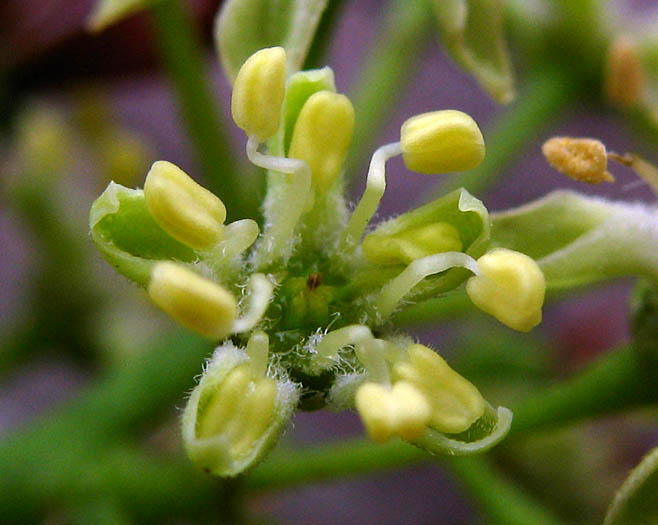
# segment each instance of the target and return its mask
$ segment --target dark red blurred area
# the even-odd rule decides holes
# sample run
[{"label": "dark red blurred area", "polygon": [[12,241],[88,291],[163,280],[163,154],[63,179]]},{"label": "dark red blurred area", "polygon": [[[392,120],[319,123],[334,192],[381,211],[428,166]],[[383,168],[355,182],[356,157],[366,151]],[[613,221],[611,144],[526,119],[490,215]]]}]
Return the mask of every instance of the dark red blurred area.
[{"label": "dark red blurred area", "polygon": [[[88,77],[104,77],[127,74],[152,68],[157,64],[157,57],[152,43],[148,13],[136,14],[96,35],[89,34],[85,28],[85,23],[94,6],[95,0],[3,0],[0,4],[1,34],[0,69],[9,71],[8,80],[13,92],[47,87],[73,79]],[[221,0],[188,0],[188,5],[190,13],[198,23],[205,43],[210,45],[212,41],[212,22]]]}]

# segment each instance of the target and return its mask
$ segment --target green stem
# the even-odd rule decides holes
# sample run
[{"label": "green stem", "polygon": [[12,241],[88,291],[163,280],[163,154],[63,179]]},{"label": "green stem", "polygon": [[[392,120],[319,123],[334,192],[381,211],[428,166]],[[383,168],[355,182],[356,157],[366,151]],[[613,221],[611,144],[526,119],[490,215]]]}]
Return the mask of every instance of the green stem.
[{"label": "green stem", "polygon": [[[205,71],[204,55],[193,25],[188,14],[178,0],[163,0],[156,3],[152,9],[156,34],[162,57],[174,89],[186,127],[210,189],[219,195],[226,204],[231,218],[240,218],[256,216],[258,205],[256,198],[259,192],[254,189],[255,181],[246,174],[242,174],[223,132],[223,123],[215,101],[210,90],[211,83]],[[242,151],[237,154],[242,158]]]},{"label": "green stem", "polygon": [[514,419],[509,436],[514,436],[615,413],[640,407],[658,401],[658,384],[655,379],[655,372],[644,361],[637,351],[630,347],[624,347],[609,353],[589,367],[572,378],[558,384],[524,401],[514,409]]},{"label": "green stem", "polygon": [[425,43],[433,22],[433,18],[427,1],[393,0],[387,8],[387,18],[378,40],[368,52],[367,61],[362,69],[351,96],[356,112],[356,124],[352,145],[345,172],[347,177],[357,178],[361,163],[370,156],[375,149],[374,145],[383,126],[390,117],[391,110],[400,94],[413,79],[413,72],[417,62],[416,58]]},{"label": "green stem", "polygon": [[518,159],[523,152],[540,137],[541,133],[545,130],[575,97],[577,92],[572,82],[561,70],[546,68],[534,72],[525,83],[525,89],[514,104],[502,115],[489,131],[484,134],[487,150],[484,162],[475,170],[450,178],[438,184],[435,190],[427,193],[429,195],[441,195],[462,186],[475,195],[481,195],[508,172],[509,165]]},{"label": "green stem", "polygon": [[559,519],[553,516],[542,506],[500,475],[482,455],[465,458],[446,458],[444,463],[457,477],[458,481],[473,498],[486,517],[486,522],[495,525],[523,525],[527,524],[546,525],[562,523]]}]

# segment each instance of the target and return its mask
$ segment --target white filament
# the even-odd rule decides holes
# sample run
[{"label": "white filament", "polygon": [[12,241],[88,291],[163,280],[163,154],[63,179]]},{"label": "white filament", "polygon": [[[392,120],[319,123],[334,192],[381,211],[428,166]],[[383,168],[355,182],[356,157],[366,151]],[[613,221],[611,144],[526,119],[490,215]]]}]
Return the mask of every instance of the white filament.
[{"label": "white filament", "polygon": [[273,295],[274,287],[264,274],[259,273],[251,275],[248,282],[249,304],[246,314],[234,321],[232,333],[240,333],[248,331],[254,327],[262,318],[266,310]]}]

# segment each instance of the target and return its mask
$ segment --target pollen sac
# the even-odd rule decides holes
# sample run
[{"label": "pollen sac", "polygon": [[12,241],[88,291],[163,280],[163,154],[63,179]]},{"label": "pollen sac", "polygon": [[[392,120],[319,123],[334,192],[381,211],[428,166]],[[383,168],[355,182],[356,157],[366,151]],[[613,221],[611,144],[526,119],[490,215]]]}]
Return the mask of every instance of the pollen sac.
[{"label": "pollen sac", "polygon": [[237,314],[237,305],[234,296],[219,284],[198,275],[184,266],[170,262],[159,262],[153,268],[148,288],[149,295],[153,302],[178,322],[186,327],[214,340],[222,339],[231,333],[233,324]]},{"label": "pollen sac", "polygon": [[518,331],[527,332],[540,323],[542,318],[542,308],[546,287],[543,273],[535,261],[526,255],[512,250],[497,248],[480,257],[477,262],[481,274],[468,279],[466,290],[471,300],[479,308],[493,316],[504,324]]},{"label": "pollen sac", "polygon": [[542,153],[552,167],[573,179],[592,184],[598,184],[602,182],[614,182],[614,178],[607,170],[607,152],[604,144],[598,140],[589,138],[553,137],[544,143],[542,147]]},{"label": "pollen sac", "polygon": [[370,437],[375,441],[384,442],[396,435],[408,440],[416,439],[422,435],[430,418],[430,405],[421,392],[408,382],[402,381],[395,383],[392,388],[377,383],[369,382],[362,385],[356,393],[355,404]]},{"label": "pollen sac", "polygon": [[281,118],[281,112],[285,91],[286,57],[285,50],[281,47],[273,47],[260,50],[249,57],[240,69],[236,78],[233,89],[231,106],[233,118],[236,124],[250,136],[256,136],[262,143],[277,132]]},{"label": "pollen sac", "polygon": [[223,238],[223,224],[226,218],[226,208],[220,199],[197,183],[183,171],[172,163],[165,161],[156,161],[146,177],[144,188],[144,197],[149,213],[162,229],[177,240],[195,249],[203,250],[211,248]]},{"label": "pollen sac", "polygon": [[352,138],[354,126],[354,110],[351,102],[346,96],[328,91],[319,91],[311,96],[304,104],[295,124],[288,156],[306,161],[311,169],[314,184],[319,188],[328,188],[340,174],[345,157]]},{"label": "pollen sac", "polygon": [[252,466],[275,444],[283,425],[289,418],[298,400],[297,388],[292,382],[279,380],[263,375],[242,350],[236,348],[229,342],[216,350],[199,383],[193,391],[183,414],[183,436],[185,447],[191,459],[206,472],[221,476],[233,476]]},{"label": "pollen sac", "polygon": [[434,174],[474,169],[481,163],[485,155],[485,148],[483,136],[475,121],[468,114],[455,110],[442,110],[418,115],[406,120],[401,129],[401,144],[404,162],[408,169],[419,173]]},{"label": "pollen sac", "polygon": [[442,222],[438,222],[407,229],[393,235],[373,233],[366,237],[362,245],[363,255],[372,263],[384,265],[408,264],[417,259],[438,253],[462,250],[462,243],[459,236],[459,232],[452,225]]},{"label": "pollen sac", "polygon": [[396,382],[407,382],[423,395],[430,408],[430,415],[428,419],[428,425],[438,431],[448,433],[458,433],[466,430],[478,419],[483,415],[486,403],[476,387],[452,369],[437,353],[422,345],[416,344],[407,348],[407,358],[396,362],[393,366],[393,377]]}]

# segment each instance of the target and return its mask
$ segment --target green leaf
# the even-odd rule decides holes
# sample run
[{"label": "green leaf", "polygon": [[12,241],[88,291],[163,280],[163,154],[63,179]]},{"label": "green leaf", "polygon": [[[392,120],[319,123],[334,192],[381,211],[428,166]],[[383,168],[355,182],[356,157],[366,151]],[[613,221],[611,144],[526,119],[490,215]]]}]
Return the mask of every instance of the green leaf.
[{"label": "green leaf", "polygon": [[658,213],[654,207],[638,203],[615,202],[567,191],[556,191],[539,200],[512,210],[493,214],[492,244],[519,251],[535,259],[543,271],[548,289],[562,289],[584,285],[615,277],[634,275],[643,276],[658,282]]},{"label": "green leaf", "polygon": [[648,454],[630,474],[617,493],[605,517],[604,525],[651,525],[658,522],[658,447]]},{"label": "green leaf", "polygon": [[93,10],[86,23],[88,30],[94,32],[102,31],[109,26],[118,22],[136,13],[153,5],[157,0],[98,0],[95,5]]},{"label": "green leaf", "polygon": [[465,432],[455,435],[446,435],[432,429],[427,429],[419,439],[412,441],[413,444],[433,454],[444,454],[456,456],[464,456],[482,453],[492,448],[502,440],[510,430],[513,417],[512,411],[500,406],[496,411],[488,404],[484,415],[479,419]]},{"label": "green leaf", "polygon": [[147,210],[142,190],[132,190],[112,182],[93,204],[90,211],[90,228],[92,239],[107,261],[120,273],[144,287],[148,284],[152,265],[159,260],[171,259],[183,262],[194,262],[197,258],[194,251],[171,237],[156,223]]},{"label": "green leaf", "polygon": [[513,71],[504,35],[503,5],[499,0],[433,0],[432,4],[438,24],[441,39],[453,59],[474,76],[486,91],[499,103],[507,103],[512,101],[515,95]]},{"label": "green leaf", "polygon": [[286,49],[288,73],[293,73],[300,70],[310,46],[318,24],[328,0],[227,0],[224,4],[217,17],[215,28],[215,40],[224,70],[232,83],[239,69],[248,57],[259,49],[275,46],[282,46]]}]

